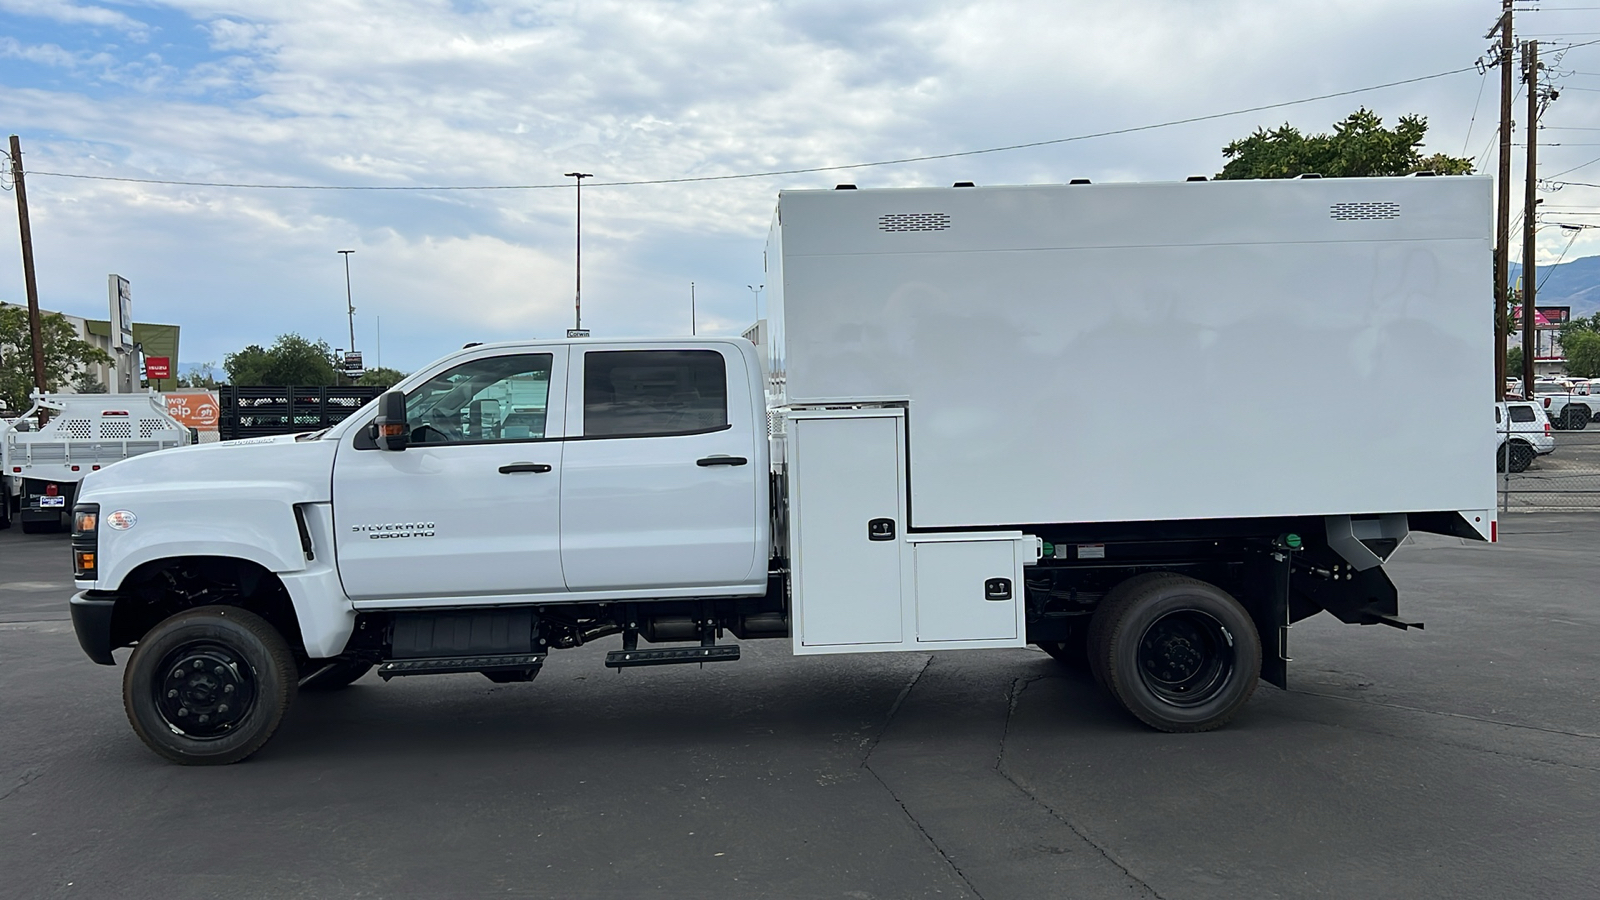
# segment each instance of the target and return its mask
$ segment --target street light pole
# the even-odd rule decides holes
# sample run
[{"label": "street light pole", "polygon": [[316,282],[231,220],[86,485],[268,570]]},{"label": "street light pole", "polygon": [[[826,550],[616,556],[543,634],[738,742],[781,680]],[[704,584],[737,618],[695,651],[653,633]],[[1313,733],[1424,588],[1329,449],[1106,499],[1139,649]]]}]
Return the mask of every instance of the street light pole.
[{"label": "street light pole", "polygon": [[575,240],[575,331],[581,331],[581,185],[584,178],[593,177],[592,173],[575,172],[565,173],[565,177],[575,177],[576,199]]},{"label": "street light pole", "polygon": [[355,250],[338,250],[344,259],[347,288],[347,313],[349,325],[350,351],[355,352],[355,345],[353,323],[353,315],[354,311],[351,287],[349,264],[349,256]]},{"label": "street light pole", "polygon": [[751,290],[754,296],[756,305],[756,321],[760,321],[760,292],[765,289],[765,284],[754,286],[747,284],[747,288]]}]

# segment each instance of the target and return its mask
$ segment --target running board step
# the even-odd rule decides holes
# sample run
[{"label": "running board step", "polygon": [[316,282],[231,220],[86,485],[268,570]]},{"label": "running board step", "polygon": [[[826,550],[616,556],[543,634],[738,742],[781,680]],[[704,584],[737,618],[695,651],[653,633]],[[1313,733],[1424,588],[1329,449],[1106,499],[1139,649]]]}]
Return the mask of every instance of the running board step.
[{"label": "running board step", "polygon": [[546,654],[487,655],[483,656],[397,659],[384,662],[378,667],[378,675],[386,681],[394,677],[416,675],[479,672],[483,673],[537,669],[541,667]]},{"label": "running board step", "polygon": [[604,666],[618,669],[631,667],[728,661],[734,661],[740,659],[740,647],[735,644],[721,646],[623,650],[609,651],[606,656]]}]

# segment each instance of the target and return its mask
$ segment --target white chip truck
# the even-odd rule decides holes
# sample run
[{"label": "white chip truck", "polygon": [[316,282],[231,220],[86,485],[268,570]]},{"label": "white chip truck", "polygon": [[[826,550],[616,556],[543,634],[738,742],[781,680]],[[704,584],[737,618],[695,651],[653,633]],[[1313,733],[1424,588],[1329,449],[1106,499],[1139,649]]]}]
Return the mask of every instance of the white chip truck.
[{"label": "white chip truck", "polygon": [[[33,392],[33,404],[19,420],[37,423],[42,412],[49,420],[42,428],[0,428],[0,494],[9,494],[7,511],[14,509],[26,533],[58,532],[67,518],[82,480],[91,473],[131,457],[190,443],[190,433],[168,414],[163,396],[153,392],[142,394],[76,394]],[[9,527],[9,518],[0,513],[0,527]]]},{"label": "white chip truck", "polygon": [[[760,348],[741,338],[535,340],[470,346],[421,369],[346,421],[317,433],[148,454],[88,476],[75,508],[73,624],[85,653],[105,665],[125,646],[124,702],[134,730],[156,753],[181,764],[233,763],[268,741],[299,690],[340,688],[375,668],[381,678],[475,671],[498,683],[530,681],[553,651],[607,640],[609,668],[737,661],[743,640],[785,640],[796,655],[1041,648],[1067,663],[1080,662],[1134,718],[1165,732],[1212,730],[1233,718],[1261,680],[1285,685],[1290,625],[1324,610],[1344,623],[1408,627],[1383,564],[1412,530],[1495,539],[1490,306],[1490,181],[1480,177],[1391,178],[782,192],[769,238]],[[1128,383],[1161,384],[1162,404],[1145,410],[1120,393]],[[1395,390],[1423,380],[1440,387],[1424,408],[1394,401]]]}]

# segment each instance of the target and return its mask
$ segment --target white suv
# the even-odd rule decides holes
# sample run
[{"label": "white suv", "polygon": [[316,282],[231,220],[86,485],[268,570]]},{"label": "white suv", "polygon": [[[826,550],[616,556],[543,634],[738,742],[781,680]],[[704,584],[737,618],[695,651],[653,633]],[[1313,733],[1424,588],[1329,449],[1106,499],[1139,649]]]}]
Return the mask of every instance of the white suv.
[{"label": "white suv", "polygon": [[1549,420],[1540,404],[1532,401],[1497,402],[1495,413],[1498,434],[1497,471],[1523,472],[1537,456],[1548,454],[1556,448]]}]

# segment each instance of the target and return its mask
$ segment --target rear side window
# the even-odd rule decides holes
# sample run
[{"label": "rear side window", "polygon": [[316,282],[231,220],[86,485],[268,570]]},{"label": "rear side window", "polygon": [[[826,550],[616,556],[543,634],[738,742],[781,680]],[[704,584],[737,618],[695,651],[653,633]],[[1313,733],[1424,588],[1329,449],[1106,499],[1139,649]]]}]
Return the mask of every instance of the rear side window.
[{"label": "rear side window", "polygon": [[1536,418],[1534,410],[1530,407],[1526,406],[1509,406],[1510,417],[1512,422],[1534,422]]},{"label": "rear side window", "polygon": [[707,350],[633,350],[586,352],[584,367],[583,432],[586,437],[638,437],[693,433],[719,430],[728,426],[726,370],[722,354]]}]

